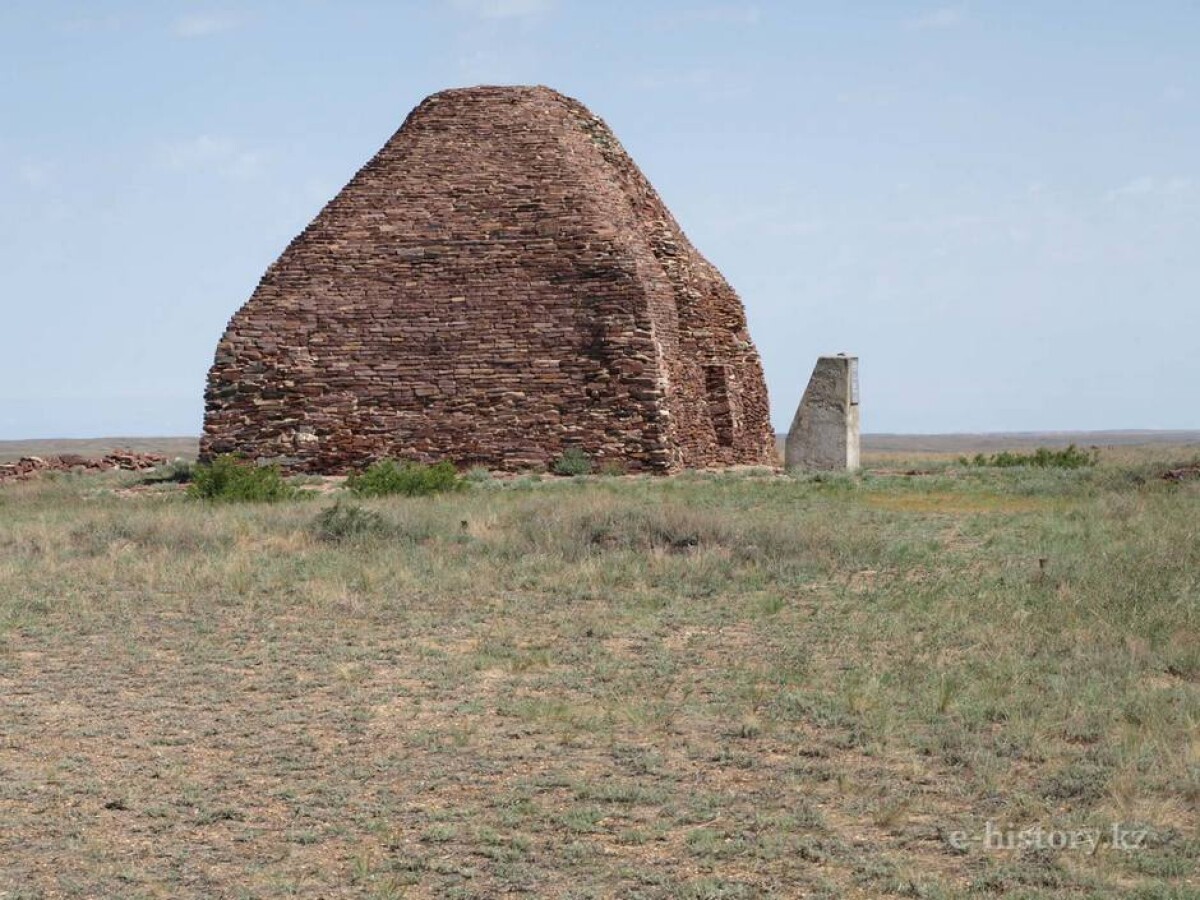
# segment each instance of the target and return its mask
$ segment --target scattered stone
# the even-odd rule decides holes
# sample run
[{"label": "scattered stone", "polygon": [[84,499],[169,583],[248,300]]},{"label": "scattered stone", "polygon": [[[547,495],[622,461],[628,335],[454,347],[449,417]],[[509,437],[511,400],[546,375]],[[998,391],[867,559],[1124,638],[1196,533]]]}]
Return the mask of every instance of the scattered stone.
[{"label": "scattered stone", "polygon": [[0,464],[0,482],[29,479],[47,472],[103,472],[116,470],[129,471],[143,471],[163,465],[168,461],[165,456],[124,450],[117,450],[100,457],[85,457],[74,454],[66,454],[44,458],[35,456],[24,457],[14,463]]}]

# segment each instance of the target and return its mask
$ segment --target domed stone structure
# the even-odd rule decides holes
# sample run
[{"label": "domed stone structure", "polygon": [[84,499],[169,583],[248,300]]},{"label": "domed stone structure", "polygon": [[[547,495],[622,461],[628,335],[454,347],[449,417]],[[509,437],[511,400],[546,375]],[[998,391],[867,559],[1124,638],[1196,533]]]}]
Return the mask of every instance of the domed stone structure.
[{"label": "domed stone structure", "polygon": [[383,457],[451,461],[503,470],[544,467],[571,447],[640,472],[670,473],[684,468],[777,462],[764,379],[739,298],[714,267],[698,253],[606,125],[579,103],[545,87],[479,87],[441,92],[421,102],[398,131],[268,269],[249,301],[234,315],[217,348],[207,383],[202,459],[228,451],[281,462],[290,471],[341,473]]}]

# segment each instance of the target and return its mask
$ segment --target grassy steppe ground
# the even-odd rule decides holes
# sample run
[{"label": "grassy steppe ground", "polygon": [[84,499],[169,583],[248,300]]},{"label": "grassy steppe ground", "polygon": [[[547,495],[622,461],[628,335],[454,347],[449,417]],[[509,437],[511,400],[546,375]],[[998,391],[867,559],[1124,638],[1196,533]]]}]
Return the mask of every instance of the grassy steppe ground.
[{"label": "grassy steppe ground", "polygon": [[[321,540],[309,526],[332,497],[268,506],[207,506],[166,488],[129,495],[115,475],[0,486],[0,897],[605,897],[678,898],[968,896],[1200,898],[1200,484],[1157,481],[1151,463],[1131,458],[1080,471],[992,470],[913,462],[928,473],[789,478],[762,473],[490,482],[449,497],[365,501],[392,524],[385,534],[338,543]],[[1102,837],[1096,846],[989,849],[983,836],[1036,827]],[[1112,846],[1112,826],[1145,834],[1137,850]]]}]

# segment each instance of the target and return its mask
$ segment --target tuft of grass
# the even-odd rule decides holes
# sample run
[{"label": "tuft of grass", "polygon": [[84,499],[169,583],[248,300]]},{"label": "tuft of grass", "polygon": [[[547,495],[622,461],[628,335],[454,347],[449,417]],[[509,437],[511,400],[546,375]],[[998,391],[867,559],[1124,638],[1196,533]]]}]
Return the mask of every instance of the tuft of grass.
[{"label": "tuft of grass", "polygon": [[555,474],[570,477],[576,477],[590,474],[594,466],[593,460],[586,452],[579,448],[569,448],[552,464],[552,469]]},{"label": "tuft of grass", "polygon": [[374,463],[361,472],[353,474],[347,479],[346,487],[359,497],[376,497],[392,495],[419,496],[457,491],[463,489],[466,483],[449,460],[430,465],[408,461],[381,460]]},{"label": "tuft of grass", "polygon": [[298,490],[284,479],[277,466],[260,466],[233,455],[223,455],[216,458],[210,463],[202,463],[195,466],[187,493],[189,497],[216,502],[275,502],[294,499],[298,496]]},{"label": "tuft of grass", "polygon": [[600,475],[608,477],[619,477],[628,474],[628,465],[624,459],[609,459],[602,462],[599,466],[597,470]]},{"label": "tuft of grass", "polygon": [[310,530],[318,540],[333,543],[365,538],[386,536],[393,530],[383,515],[378,512],[338,501],[334,505],[319,512],[311,524]]},{"label": "tuft of grass", "polygon": [[530,549],[536,549],[564,559],[575,559],[594,554],[618,551],[684,553],[704,547],[729,546],[735,539],[727,525],[710,512],[673,505],[638,507],[608,502],[556,505],[549,509],[539,504],[523,512],[518,521],[519,534]]},{"label": "tuft of grass", "polygon": [[481,466],[475,466],[468,470],[465,476],[466,481],[473,484],[483,484],[490,483],[493,479],[492,473],[487,467]]},{"label": "tuft of grass", "polygon": [[189,484],[194,480],[196,465],[184,459],[178,459],[158,467],[140,477],[138,483],[147,485],[156,484]]}]

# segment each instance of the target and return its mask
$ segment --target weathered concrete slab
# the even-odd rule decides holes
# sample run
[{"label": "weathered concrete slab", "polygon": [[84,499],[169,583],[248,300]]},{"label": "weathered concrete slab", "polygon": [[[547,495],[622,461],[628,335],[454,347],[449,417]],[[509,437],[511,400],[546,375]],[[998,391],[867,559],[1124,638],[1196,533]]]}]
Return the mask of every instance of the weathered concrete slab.
[{"label": "weathered concrete slab", "polygon": [[787,470],[857,470],[860,464],[860,428],[858,358],[840,354],[820,357],[815,366],[807,388],[795,415],[786,443],[785,458]]}]

